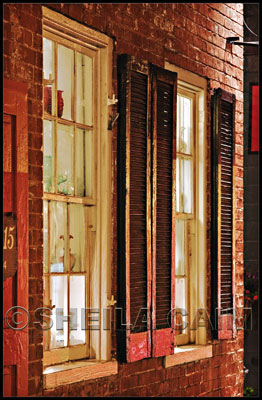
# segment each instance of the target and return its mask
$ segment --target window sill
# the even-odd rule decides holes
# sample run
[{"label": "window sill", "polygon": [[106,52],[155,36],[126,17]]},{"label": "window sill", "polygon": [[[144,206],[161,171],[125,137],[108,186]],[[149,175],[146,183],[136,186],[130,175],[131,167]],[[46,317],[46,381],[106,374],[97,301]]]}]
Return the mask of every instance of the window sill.
[{"label": "window sill", "polygon": [[59,386],[88,380],[95,379],[107,376],[114,375],[118,373],[118,363],[116,360],[108,361],[86,360],[81,360],[83,361],[70,362],[58,365],[47,367],[44,370],[44,389],[50,389]]},{"label": "window sill", "polygon": [[212,345],[205,345],[207,346],[199,345],[186,345],[184,346],[176,347],[175,350],[175,354],[173,355],[166,356],[164,359],[164,364],[165,368],[171,367],[177,365],[191,362],[201,360],[199,359],[211,358],[213,354],[212,353]]}]

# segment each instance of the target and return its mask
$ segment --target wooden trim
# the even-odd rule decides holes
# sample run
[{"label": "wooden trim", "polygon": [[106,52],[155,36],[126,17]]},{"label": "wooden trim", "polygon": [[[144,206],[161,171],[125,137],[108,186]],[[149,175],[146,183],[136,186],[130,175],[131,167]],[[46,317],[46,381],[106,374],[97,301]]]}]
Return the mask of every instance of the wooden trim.
[{"label": "wooden trim", "polygon": [[107,47],[112,39],[106,35],[98,31],[96,31],[86,26],[66,17],[62,14],[58,14],[58,13],[44,6],[42,6],[43,23],[46,29],[50,31],[50,32],[55,31],[55,33],[59,30],[60,35],[73,41],[83,43],[85,44],[85,46],[92,49]]},{"label": "wooden trim", "polygon": [[213,355],[213,350],[212,345],[204,346],[198,345],[186,345],[188,346],[183,346],[175,349],[175,354],[173,355],[166,356],[164,359],[164,367],[167,368],[172,367],[174,366],[196,361],[199,361],[206,358],[211,358]]},{"label": "wooden trim", "polygon": [[83,204],[88,206],[92,206],[96,205],[96,203],[94,199],[86,197],[81,197],[65,195],[62,194],[50,193],[45,192],[43,195],[43,199],[46,200],[53,201],[57,201],[69,203]]},{"label": "wooden trim", "polygon": [[90,380],[97,379],[104,377],[118,374],[118,363],[114,360],[106,362],[98,362],[94,360],[85,360],[66,364],[61,364],[58,366],[46,368],[43,375],[44,383],[44,388],[49,389],[82,381],[86,381]]},{"label": "wooden trim", "polygon": [[[15,171],[15,190],[16,196],[14,199],[14,206],[17,218],[17,276],[16,280],[17,288],[17,305],[24,308],[25,310],[29,310],[28,284],[29,274],[29,212],[28,189],[28,115],[27,94],[28,88],[26,84],[14,81],[8,79],[4,79],[4,101],[3,108],[4,114],[16,115],[16,129],[15,158],[16,162]],[[17,343],[16,392],[17,396],[28,396],[28,369],[29,339],[28,326],[20,331],[15,331],[10,333],[10,329],[5,329],[4,336],[4,347],[8,346],[12,343]],[[15,342],[8,340],[13,336],[15,336]],[[23,323],[27,322],[24,317]]]}]

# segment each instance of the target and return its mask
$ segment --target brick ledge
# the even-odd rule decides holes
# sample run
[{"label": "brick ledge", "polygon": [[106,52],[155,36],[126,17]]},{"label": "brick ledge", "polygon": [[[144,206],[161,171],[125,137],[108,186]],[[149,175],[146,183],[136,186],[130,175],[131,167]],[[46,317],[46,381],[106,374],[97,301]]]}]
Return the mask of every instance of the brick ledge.
[{"label": "brick ledge", "polygon": [[44,389],[50,389],[55,387],[87,380],[95,379],[107,376],[114,375],[118,373],[118,363],[116,360],[108,361],[84,360],[86,361],[81,361],[66,363],[58,365],[45,368],[43,373],[44,381]]},{"label": "brick ledge", "polygon": [[212,349],[212,345],[188,345],[184,346],[181,346],[177,348],[175,348],[175,354],[164,357],[164,367],[166,368],[181,364],[188,363],[193,361],[197,361],[201,359],[207,358],[211,358],[213,355]]}]

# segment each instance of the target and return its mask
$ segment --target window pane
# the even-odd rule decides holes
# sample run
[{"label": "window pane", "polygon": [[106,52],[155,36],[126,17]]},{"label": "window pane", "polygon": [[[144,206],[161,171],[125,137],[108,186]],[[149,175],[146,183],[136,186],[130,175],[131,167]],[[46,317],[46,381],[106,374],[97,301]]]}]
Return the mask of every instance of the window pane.
[{"label": "window pane", "polygon": [[188,159],[184,159],[184,170],[183,174],[184,180],[183,189],[184,209],[184,213],[191,213],[193,212],[192,203],[193,196],[192,187],[192,172],[193,174],[192,165],[192,160]]},{"label": "window pane", "polygon": [[176,133],[176,151],[179,152],[180,148],[180,126],[181,124],[180,119],[181,101],[181,97],[179,94],[177,97],[177,111],[176,122],[177,126]]},{"label": "window pane", "polygon": [[86,196],[91,197],[93,196],[93,185],[94,165],[94,146],[93,135],[93,131],[86,131],[85,134],[85,184]]},{"label": "window pane", "polygon": [[67,239],[67,207],[65,203],[59,202],[50,202],[50,240],[51,272],[65,272],[67,269],[66,257]]},{"label": "window pane", "polygon": [[44,152],[44,168],[43,173],[44,177],[44,192],[54,192],[54,168],[55,164],[54,159],[54,142],[53,127],[53,123],[52,121],[44,120],[44,136],[43,140]]},{"label": "window pane", "polygon": [[76,117],[76,121],[88,125],[92,125],[93,103],[93,59],[81,53],[77,53],[77,96]]},{"label": "window pane", "polygon": [[43,65],[44,79],[49,80],[55,79],[54,78],[54,42],[48,39],[44,38],[43,39]]},{"label": "window pane", "polygon": [[58,44],[58,53],[57,90],[57,113],[58,117],[70,120],[72,120],[72,104],[73,94],[74,72],[74,51],[68,48]]},{"label": "window pane", "polygon": [[52,303],[55,307],[53,310],[52,317],[53,325],[51,329],[51,349],[67,346],[67,342],[68,322],[62,322],[67,320],[68,311],[67,298],[67,276],[51,276],[50,283],[50,295]]},{"label": "window pane", "polygon": [[48,267],[48,201],[44,200],[43,203],[43,241],[44,259],[44,272],[47,273],[48,273],[49,268]]},{"label": "window pane", "polygon": [[183,131],[183,137],[182,146],[183,150],[182,151],[187,154],[191,154],[192,153],[191,146],[191,99],[185,98],[184,96],[183,101],[183,126],[180,127]]},{"label": "window pane", "polygon": [[53,110],[54,100],[54,75],[55,77],[54,68],[54,42],[45,38],[43,40],[43,65],[44,79],[48,81],[47,85],[44,88],[44,111],[49,113],[50,114],[54,114],[54,108]]},{"label": "window pane", "polygon": [[[86,330],[82,329],[81,319],[82,315],[81,309],[85,309],[85,276],[70,276],[70,314],[71,318],[70,323],[70,345],[76,345],[85,343],[85,336]],[[85,326],[85,323],[82,324]]]},{"label": "window pane", "polygon": [[83,205],[73,204],[69,204],[70,228],[69,232],[70,236],[69,235],[70,261],[70,272],[85,272],[87,259],[86,260],[85,243],[86,238],[85,229],[86,229],[85,224],[85,208]]},{"label": "window pane", "polygon": [[85,131],[81,129],[76,129],[76,156],[77,154],[76,161],[76,196],[80,196],[81,197],[85,196],[85,177],[84,173],[85,153]]},{"label": "window pane", "polygon": [[177,108],[177,151],[183,153],[188,154],[192,154],[192,139],[191,135],[192,127],[192,100],[188,98],[178,95]]},{"label": "window pane", "polygon": [[74,195],[74,134],[73,127],[64,125],[58,124],[57,129],[57,189],[58,193],[63,193],[69,195]]},{"label": "window pane", "polygon": [[178,212],[182,212],[181,194],[181,187],[182,189],[181,182],[181,176],[180,178],[181,172],[181,161],[179,157],[177,155],[176,162],[176,211]]},{"label": "window pane", "polygon": [[[44,346],[44,350],[48,350],[49,346],[49,336],[51,324],[51,320],[49,318],[53,319],[52,315],[50,314],[52,313],[45,309],[44,314],[49,317],[44,317],[44,319],[43,326],[44,324],[43,330]],[[48,306],[50,302],[49,285],[49,279],[46,277],[45,276],[43,281],[44,297],[44,307],[46,307]]]},{"label": "window pane", "polygon": [[[187,297],[186,282],[186,278],[177,278],[175,283],[175,307],[177,315],[176,316],[176,322],[177,328],[181,327],[182,328],[186,326],[186,314],[190,311],[187,308],[186,295]],[[185,329],[184,329],[176,333],[186,333]]]},{"label": "window pane", "polygon": [[185,221],[177,219],[176,220],[176,258],[175,256],[176,262],[176,275],[184,275],[186,270],[185,265]]}]

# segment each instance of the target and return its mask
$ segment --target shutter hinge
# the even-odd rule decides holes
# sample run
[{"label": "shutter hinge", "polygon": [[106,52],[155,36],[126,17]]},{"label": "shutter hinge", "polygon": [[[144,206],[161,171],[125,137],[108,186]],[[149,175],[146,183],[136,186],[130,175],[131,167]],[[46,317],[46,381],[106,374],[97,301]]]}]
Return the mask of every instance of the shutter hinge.
[{"label": "shutter hinge", "polygon": [[118,101],[118,100],[115,96],[115,95],[114,93],[112,98],[111,100],[108,96],[107,103],[108,106],[114,105],[119,102]]},{"label": "shutter hinge", "polygon": [[116,114],[110,115],[108,125],[108,130],[112,130],[117,119],[118,119],[119,115],[119,113],[114,113]]},{"label": "shutter hinge", "polygon": [[117,302],[114,298],[114,294],[113,296],[112,294],[111,299],[107,299],[107,306],[114,306]]}]

